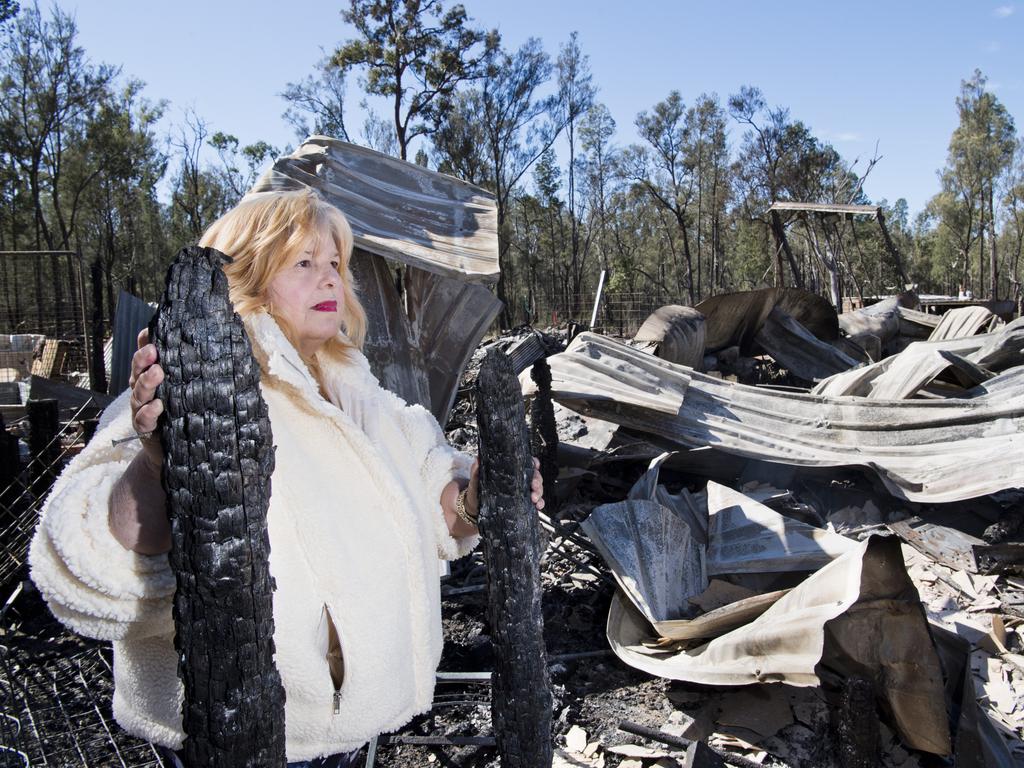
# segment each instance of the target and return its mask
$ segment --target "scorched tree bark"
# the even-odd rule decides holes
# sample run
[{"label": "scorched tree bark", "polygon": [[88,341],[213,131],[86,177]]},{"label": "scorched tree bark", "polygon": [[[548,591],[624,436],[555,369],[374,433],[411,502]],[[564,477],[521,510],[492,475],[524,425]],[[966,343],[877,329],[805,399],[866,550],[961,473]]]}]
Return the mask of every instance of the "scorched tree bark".
[{"label": "scorched tree bark", "polygon": [[259,390],[259,370],[239,317],[234,313],[221,267],[228,257],[212,249],[183,248],[169,271],[165,295],[150,329],[166,377],[158,392],[166,407],[161,436],[165,456],[163,475],[172,527],[171,565],[178,581],[173,605],[180,676],[184,683],[183,721],[186,765],[223,768],[285,766],[284,691],[274,661],[272,595],[274,584],[269,571],[269,543],[266,520],[274,458],[268,410]]}]

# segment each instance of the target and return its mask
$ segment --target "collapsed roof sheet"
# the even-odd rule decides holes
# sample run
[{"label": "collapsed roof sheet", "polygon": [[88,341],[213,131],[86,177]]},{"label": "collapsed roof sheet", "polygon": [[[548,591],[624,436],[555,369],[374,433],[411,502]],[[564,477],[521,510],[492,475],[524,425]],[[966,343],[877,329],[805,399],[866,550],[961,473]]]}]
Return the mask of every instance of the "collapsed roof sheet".
[{"label": "collapsed roof sheet", "polygon": [[1006,384],[971,399],[880,401],[775,391],[720,380],[656,358],[604,337],[584,332],[563,353],[547,358],[552,372],[552,397],[576,411],[668,439],[684,446],[711,446],[724,451],[767,461],[810,466],[864,466],[872,468],[893,495],[915,501],[938,502],[977,497],[1006,488],[1024,486],[1024,465],[1018,454],[1024,446],[1024,367],[1005,374],[1022,385]]},{"label": "collapsed roof sheet", "polygon": [[[482,189],[456,179],[368,149],[326,137],[313,136],[289,156],[281,157],[256,183],[249,195],[311,187],[347,216],[356,242],[351,266],[368,319],[368,333],[363,350],[382,385],[410,402],[424,405],[444,424],[457,391],[459,378],[477,344],[502,305],[484,284],[498,279],[498,245],[494,197]],[[406,265],[398,275],[386,259]]]},{"label": "collapsed roof sheet", "polygon": [[904,568],[898,539],[873,536],[815,573],[785,595],[752,622],[690,650],[663,652],[646,644],[652,637],[652,627],[621,593],[617,592],[608,615],[607,636],[612,649],[623,662],[656,676],[711,685],[742,685],[752,683],[783,682],[798,686],[819,685],[822,676],[833,674],[867,674],[879,681],[878,694],[884,698],[902,738],[911,747],[939,754],[949,754],[950,744],[940,668],[917,593]]},{"label": "collapsed roof sheet", "polygon": [[952,364],[954,357],[989,370],[999,371],[1017,365],[1024,364],[1024,320],[1018,319],[991,333],[955,338],[914,342],[901,352],[870,365],[840,373],[822,381],[814,388],[813,393],[826,396],[855,395],[877,400],[900,399],[911,397]]},{"label": "collapsed roof sheet", "polygon": [[356,246],[368,252],[460,280],[491,283],[498,278],[497,214],[492,195],[483,189],[457,179],[363,147],[322,136],[309,137],[292,155],[280,158],[255,184],[250,194],[309,185],[345,213],[352,227]]}]

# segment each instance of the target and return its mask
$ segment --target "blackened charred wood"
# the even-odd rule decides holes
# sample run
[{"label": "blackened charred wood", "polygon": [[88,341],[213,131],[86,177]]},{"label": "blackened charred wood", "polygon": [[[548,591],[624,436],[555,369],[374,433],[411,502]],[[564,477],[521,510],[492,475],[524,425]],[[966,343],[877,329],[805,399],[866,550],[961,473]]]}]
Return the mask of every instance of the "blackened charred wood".
[{"label": "blackened charred wood", "polygon": [[1024,510],[1014,509],[1003,513],[999,521],[987,527],[981,537],[989,544],[999,544],[1011,539],[1021,533],[1024,526]]},{"label": "blackened charred wood", "polygon": [[557,456],[558,438],[551,394],[551,370],[544,358],[534,363],[531,369],[531,378],[538,387],[531,406],[531,448],[533,455],[539,459],[543,483],[545,506],[548,514],[553,516],[557,510],[555,489],[558,472]]},{"label": "blackened charred wood", "polygon": [[98,257],[91,265],[92,296],[93,310],[90,339],[91,344],[90,389],[99,392],[108,392],[108,386],[103,355],[104,339],[103,280],[102,266]]},{"label": "blackened charred wood", "polygon": [[183,722],[185,763],[190,766],[266,768],[285,766],[284,691],[274,661],[272,598],[274,584],[269,571],[269,543],[266,518],[274,459],[267,407],[259,392],[259,370],[239,317],[234,313],[221,267],[227,258],[213,249],[183,248],[169,270],[165,295],[149,330],[166,377],[158,392],[166,408],[160,435],[165,455],[163,475],[172,527],[171,565],[176,577],[174,612],[180,676],[184,684]]},{"label": "blackened charred wood", "polygon": [[21,472],[21,463],[18,437],[8,432],[2,414],[0,414],[0,506],[6,508],[12,506],[19,493],[20,489],[15,483]]},{"label": "blackened charred wood", "polygon": [[695,741],[674,735],[628,721],[621,721],[618,726],[619,730],[636,735],[680,749],[687,751],[686,764],[687,768],[692,765],[696,768],[706,768],[711,765],[720,765],[713,760],[716,758],[724,763],[741,768],[759,768],[759,764],[740,756],[734,755],[725,750],[710,746],[703,742]]},{"label": "blackened charred wood", "polygon": [[60,442],[58,436],[60,430],[59,417],[59,405],[56,399],[28,400],[27,406],[30,428],[29,446],[32,459],[28,466],[32,493],[37,498],[41,498],[47,494],[60,470],[58,466],[61,450]]},{"label": "blackened charred wood", "polygon": [[879,737],[879,722],[876,708],[874,685],[869,679],[857,676],[850,676],[845,681],[838,706],[832,709],[833,722],[839,755],[838,765],[842,768],[873,768],[878,765],[877,757]]},{"label": "blackened charred wood", "polygon": [[480,524],[488,573],[488,615],[495,659],[495,669],[492,686],[492,721],[502,768],[548,768],[552,765],[551,718],[552,701],[544,641],[539,564],[541,553],[538,518],[530,500],[530,482],[533,470],[520,386],[506,355],[493,347],[484,358],[477,382],[477,413],[480,441]]}]

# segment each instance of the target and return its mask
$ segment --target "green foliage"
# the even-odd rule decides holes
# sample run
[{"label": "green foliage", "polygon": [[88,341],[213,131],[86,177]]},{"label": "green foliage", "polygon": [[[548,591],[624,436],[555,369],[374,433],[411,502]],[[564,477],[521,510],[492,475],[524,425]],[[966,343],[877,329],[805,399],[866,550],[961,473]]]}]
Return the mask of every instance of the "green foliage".
[{"label": "green foliage", "polygon": [[364,73],[364,89],[369,94],[389,98],[393,105],[395,137],[400,157],[406,159],[409,144],[415,137],[430,133],[460,84],[481,77],[486,57],[498,46],[499,38],[496,31],[485,33],[469,26],[470,19],[462,5],[454,5],[446,11],[439,0],[350,0],[350,6],[343,14],[344,20],[357,29],[358,37],[347,42],[335,51],[331,63],[343,73],[357,68]]}]

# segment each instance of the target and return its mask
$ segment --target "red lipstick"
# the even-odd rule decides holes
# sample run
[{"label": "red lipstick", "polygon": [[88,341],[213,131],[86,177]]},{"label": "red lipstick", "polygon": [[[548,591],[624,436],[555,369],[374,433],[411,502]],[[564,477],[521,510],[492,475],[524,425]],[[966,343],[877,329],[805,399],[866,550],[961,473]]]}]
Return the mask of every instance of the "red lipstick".
[{"label": "red lipstick", "polygon": [[314,311],[329,312],[337,312],[337,301],[326,301],[318,304],[313,307]]}]

